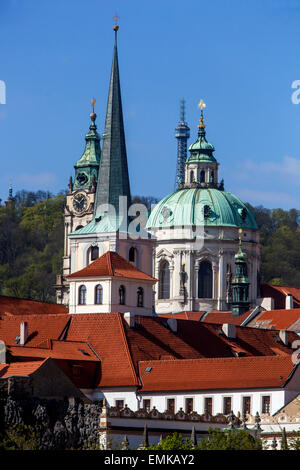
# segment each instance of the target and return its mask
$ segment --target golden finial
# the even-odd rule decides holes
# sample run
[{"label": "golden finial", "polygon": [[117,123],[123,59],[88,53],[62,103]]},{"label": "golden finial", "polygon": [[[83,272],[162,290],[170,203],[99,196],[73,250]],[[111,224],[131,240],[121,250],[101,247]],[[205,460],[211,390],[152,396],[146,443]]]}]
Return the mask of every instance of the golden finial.
[{"label": "golden finial", "polygon": [[206,105],[203,100],[204,99],[201,99],[198,105],[198,107],[199,107],[201,111],[200,124],[197,126],[200,128],[205,128],[203,116],[203,110],[206,106]]},{"label": "golden finial", "polygon": [[243,232],[242,228],[239,228],[238,233],[239,231],[239,243],[241,246],[242,242],[242,232]]},{"label": "golden finial", "polygon": [[90,118],[94,121],[95,121],[97,116],[95,112],[94,111],[94,107],[96,103],[96,99],[93,97],[91,101],[92,109],[92,113],[90,114]]},{"label": "golden finial", "polygon": [[120,17],[116,14],[115,13],[114,18],[115,24],[113,28],[115,30],[113,31],[118,31],[119,29],[119,28],[118,24],[117,24]]}]

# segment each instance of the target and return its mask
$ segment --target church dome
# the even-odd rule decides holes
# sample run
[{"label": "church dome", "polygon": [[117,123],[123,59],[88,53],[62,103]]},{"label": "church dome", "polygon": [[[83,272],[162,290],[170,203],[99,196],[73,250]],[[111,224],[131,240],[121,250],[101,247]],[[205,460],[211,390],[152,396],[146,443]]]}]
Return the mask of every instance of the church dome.
[{"label": "church dome", "polygon": [[148,229],[155,228],[163,228],[181,226],[224,226],[241,228],[246,229],[258,230],[255,217],[243,202],[239,198],[228,192],[213,188],[184,188],[176,191],[163,198],[155,207],[152,211],[146,226]]}]

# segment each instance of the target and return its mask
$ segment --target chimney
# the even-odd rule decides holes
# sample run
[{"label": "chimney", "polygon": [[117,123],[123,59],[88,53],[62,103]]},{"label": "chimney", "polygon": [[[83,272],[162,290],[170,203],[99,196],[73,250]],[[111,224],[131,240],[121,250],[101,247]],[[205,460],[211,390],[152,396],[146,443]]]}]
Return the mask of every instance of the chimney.
[{"label": "chimney", "polygon": [[288,346],[288,331],[286,330],[280,330],[279,332],[279,336],[284,345]]},{"label": "chimney", "polygon": [[169,318],[168,320],[167,318],[167,323],[172,332],[176,333],[177,331],[177,322],[176,318]]},{"label": "chimney", "polygon": [[0,340],[0,364],[6,364],[6,346],[4,341]]},{"label": "chimney", "polygon": [[226,323],[222,325],[222,329],[223,333],[227,336],[227,338],[231,339],[235,339],[236,337],[236,326],[232,324],[231,324]]},{"label": "chimney", "polygon": [[135,324],[135,314],[132,312],[125,312],[124,315],[124,319],[127,323],[130,328],[134,328]]},{"label": "chimney", "polygon": [[285,303],[285,309],[293,309],[293,296],[289,294],[286,296]]},{"label": "chimney", "polygon": [[21,322],[20,327],[20,346],[24,346],[27,340],[28,336],[28,323],[26,322]]}]

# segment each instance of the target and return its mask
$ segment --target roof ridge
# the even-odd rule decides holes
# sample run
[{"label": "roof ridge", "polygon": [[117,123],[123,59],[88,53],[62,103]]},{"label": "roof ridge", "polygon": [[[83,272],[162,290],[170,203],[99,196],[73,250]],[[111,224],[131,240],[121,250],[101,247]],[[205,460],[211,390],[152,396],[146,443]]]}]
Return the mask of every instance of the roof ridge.
[{"label": "roof ridge", "polygon": [[109,274],[112,276],[114,276],[114,270],[112,264],[111,253],[112,253],[111,251],[107,251],[106,254],[106,258],[107,258]]},{"label": "roof ridge", "polygon": [[285,358],[285,361],[289,355],[279,355],[281,356],[273,355],[264,355],[260,356],[255,356],[233,357],[213,357],[209,358],[203,357],[193,358],[181,359],[177,358],[170,360],[157,360],[159,359],[140,360],[139,363],[159,363],[164,364],[168,362],[170,363],[179,362],[197,362],[199,361],[204,362],[204,361],[208,362],[227,361],[225,362],[242,361],[248,361],[261,360],[261,361],[269,359],[277,360]]},{"label": "roof ridge", "polygon": [[125,348],[132,372],[136,383],[134,384],[138,385],[142,385],[141,384],[134,367],[133,362],[128,344],[126,335],[123,323],[123,318],[119,312],[118,314],[118,318],[120,326],[121,332],[122,337],[124,341]]}]

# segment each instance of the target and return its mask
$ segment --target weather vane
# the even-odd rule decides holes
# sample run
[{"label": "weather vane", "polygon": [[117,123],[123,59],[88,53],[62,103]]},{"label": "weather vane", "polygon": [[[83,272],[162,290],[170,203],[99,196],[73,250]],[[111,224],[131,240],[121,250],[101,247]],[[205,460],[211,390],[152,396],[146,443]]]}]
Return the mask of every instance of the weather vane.
[{"label": "weather vane", "polygon": [[94,107],[96,103],[96,99],[93,97],[91,101],[92,109],[94,114]]}]

